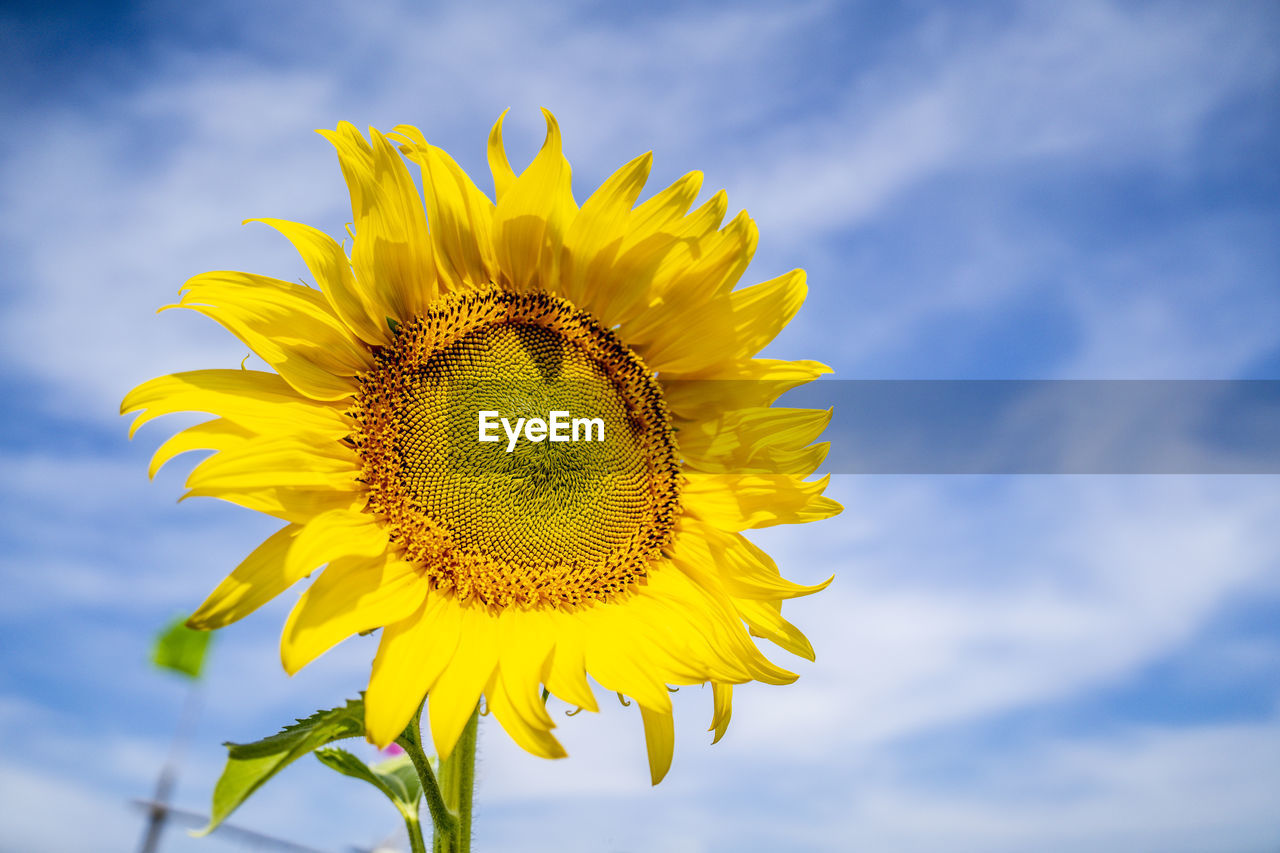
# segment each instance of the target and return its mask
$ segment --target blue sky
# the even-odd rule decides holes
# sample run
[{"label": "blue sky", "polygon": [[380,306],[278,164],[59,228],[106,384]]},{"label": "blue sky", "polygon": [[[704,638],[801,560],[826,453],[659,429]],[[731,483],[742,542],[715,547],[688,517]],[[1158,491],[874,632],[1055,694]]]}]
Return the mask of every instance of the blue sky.
[{"label": "blue sky", "polygon": [[[654,188],[698,168],[762,229],[752,281],[801,265],[809,271],[810,300],[770,354],[825,360],[845,379],[1280,379],[1280,12],[1273,3],[835,4],[581,6],[250,3],[14,8],[0,14],[1,100],[11,131],[0,142],[0,207],[5,211],[0,386],[10,398],[0,528],[5,593],[0,611],[0,849],[132,850],[142,827],[126,800],[149,794],[183,700],[183,688],[145,666],[151,635],[172,614],[190,609],[272,524],[215,502],[174,504],[183,476],[175,468],[148,484],[144,464],[164,430],[146,428],[131,445],[115,409],[128,387],[162,372],[240,363],[240,345],[198,315],[154,314],[193,273],[226,267],[297,279],[303,268],[284,241],[245,217],[295,218],[339,234],[349,212],[332,148],[312,130],[347,120],[359,125],[417,124],[487,186],[483,141],[504,108],[513,160],[528,159],[541,140],[540,105],[560,117],[579,199],[634,154],[655,150]],[[669,779],[651,791],[634,707],[578,715],[559,728],[572,758],[550,763],[523,754],[498,732],[482,732],[479,837],[489,850],[1274,850],[1280,843],[1280,498],[1271,476],[836,476],[831,490],[847,510],[833,522],[759,534],[788,575],[806,582],[837,575],[829,591],[787,607],[819,651],[793,687],[742,689],[727,739],[708,747],[709,695],[687,688],[677,695],[678,754]],[[227,739],[244,740],[356,692],[366,680],[371,640],[352,640],[291,680],[279,668],[274,647],[288,602],[279,602],[217,637],[197,737],[186,755],[177,801],[203,810]],[[333,850],[374,843],[395,830],[394,812],[355,784],[304,761],[237,814],[239,824]],[[1077,433],[1081,452],[1134,426],[1102,422]],[[235,849],[169,835],[167,850]]]}]

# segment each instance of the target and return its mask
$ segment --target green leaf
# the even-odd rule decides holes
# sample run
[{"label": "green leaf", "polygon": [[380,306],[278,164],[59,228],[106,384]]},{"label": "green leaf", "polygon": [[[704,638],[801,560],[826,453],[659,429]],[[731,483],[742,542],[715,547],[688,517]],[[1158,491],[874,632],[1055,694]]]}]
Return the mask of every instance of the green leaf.
[{"label": "green leaf", "polygon": [[245,744],[228,743],[228,762],[215,787],[209,825],[193,834],[197,836],[207,835],[269,779],[294,760],[331,742],[364,734],[363,700],[348,700],[344,706],[318,712],[262,740]]},{"label": "green leaf", "polygon": [[180,616],[167,625],[157,637],[152,652],[152,661],[157,667],[180,673],[192,679],[199,679],[203,664],[212,635],[210,632],[191,629],[185,626],[186,616]]},{"label": "green leaf", "polygon": [[403,813],[416,819],[422,793],[421,782],[410,758],[406,753],[374,765],[368,765],[351,753],[343,749],[334,747],[315,750],[315,756],[325,765],[349,777],[360,779],[374,786],[390,799]]}]

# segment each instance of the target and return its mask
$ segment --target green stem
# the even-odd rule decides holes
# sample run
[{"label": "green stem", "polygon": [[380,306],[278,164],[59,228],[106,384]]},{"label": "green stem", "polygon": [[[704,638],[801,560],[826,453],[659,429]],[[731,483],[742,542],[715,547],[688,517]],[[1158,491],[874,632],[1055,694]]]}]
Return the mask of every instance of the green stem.
[{"label": "green stem", "polygon": [[[422,746],[420,719],[422,711],[421,705],[407,727],[396,741],[408,754],[418,774],[432,820],[434,833],[438,837],[441,832],[452,832],[456,826],[456,818],[446,805],[432,768]],[[415,829],[410,827],[410,840],[414,853],[421,850],[425,853],[425,844],[422,839],[420,827],[415,815],[414,822],[417,838],[415,843]]]},{"label": "green stem", "polygon": [[426,853],[425,843],[422,835],[420,823],[416,815],[408,814],[404,814],[405,822],[411,849],[411,853]]},{"label": "green stem", "polygon": [[440,764],[440,784],[446,805],[452,815],[456,816],[456,823],[446,832],[441,832],[438,826],[434,836],[433,850],[437,853],[470,853],[473,793],[479,705],[477,705],[461,734],[450,756]]}]

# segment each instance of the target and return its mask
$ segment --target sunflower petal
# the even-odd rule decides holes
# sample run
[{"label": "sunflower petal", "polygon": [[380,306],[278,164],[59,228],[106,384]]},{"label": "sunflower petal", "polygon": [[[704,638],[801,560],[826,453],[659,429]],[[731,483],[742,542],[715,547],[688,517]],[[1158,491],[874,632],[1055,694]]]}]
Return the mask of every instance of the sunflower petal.
[{"label": "sunflower petal", "polygon": [[437,270],[442,286],[454,290],[464,290],[487,286],[498,277],[492,237],[494,205],[476,186],[471,179],[445,151],[428,143],[417,128],[401,124],[395,132],[409,142],[404,149],[406,155],[422,168],[423,190]]},{"label": "sunflower petal", "polygon": [[508,160],[503,142],[502,129],[505,118],[509,110],[504,110],[495,123],[488,138],[487,156],[495,187],[495,199],[500,201],[515,180],[516,176]]},{"label": "sunflower petal", "polygon": [[809,483],[792,475],[775,474],[771,475],[759,474],[743,475],[688,473],[681,496],[686,512],[715,527],[735,532],[787,523],[804,523],[831,517],[842,511],[841,504],[821,495],[829,481],[829,476]]},{"label": "sunflower petal", "polygon": [[503,286],[516,292],[551,291],[556,287],[561,249],[565,233],[577,209],[570,186],[571,170],[562,153],[559,126],[553,115],[544,109],[548,131],[542,147],[528,168],[507,187],[494,212],[493,235],[496,256]]},{"label": "sunflower petal", "polygon": [[603,317],[597,303],[606,303],[618,288],[628,283],[612,275],[614,264],[624,239],[631,210],[646,181],[652,165],[652,153],[647,153],[634,159],[619,169],[588,198],[572,221],[564,238],[561,279],[564,297]]},{"label": "sunflower petal", "polygon": [[428,584],[411,564],[385,555],[371,559],[364,557],[347,557],[334,560],[301,597],[288,618],[281,639],[281,661],[287,673],[294,674],[321,654],[353,634],[382,627],[403,619],[418,609],[426,595]]},{"label": "sunflower petal", "polygon": [[732,697],[733,685],[719,682],[712,682],[713,698],[713,715],[711,725],[708,730],[716,732],[712,744],[719,742],[726,732],[732,716]]},{"label": "sunflower petal", "polygon": [[827,428],[833,411],[775,407],[754,407],[729,412],[713,420],[685,425],[679,431],[679,446],[688,466],[701,471],[736,473],[779,473],[809,475],[821,462],[829,445],[809,445]]},{"label": "sunflower petal", "polygon": [[189,489],[201,491],[246,489],[251,490],[267,487],[292,487],[335,490],[354,489],[360,467],[354,451],[335,441],[317,444],[291,438],[260,439],[224,449],[198,464],[188,477],[186,484]]},{"label": "sunflower petal", "polygon": [[596,713],[599,709],[585,674],[585,656],[580,626],[572,615],[556,613],[551,615],[555,622],[554,632],[555,644],[544,679],[548,691],[565,702]]},{"label": "sunflower petal", "polygon": [[[496,672],[485,693],[489,708],[505,730],[517,744],[529,752],[543,758],[553,759],[566,757],[567,753],[558,740],[549,731],[555,725],[548,720],[545,724],[536,716],[529,713],[528,702],[523,699],[513,700],[507,684]],[[536,705],[542,707],[539,700]],[[533,696],[536,700],[536,689]]]},{"label": "sunflower petal", "polygon": [[535,721],[546,730],[555,726],[539,694],[539,688],[544,679],[555,640],[549,618],[543,613],[508,607],[499,617],[500,649],[498,673],[508,699],[515,704],[515,709],[524,719]]},{"label": "sunflower petal", "polygon": [[800,630],[781,616],[780,612],[768,602],[754,600],[740,599],[735,601],[735,605],[743,618],[751,628],[753,634],[770,640],[790,652],[811,661],[815,660],[815,652],[810,642]]},{"label": "sunflower petal", "polygon": [[341,122],[335,131],[319,131],[336,147],[350,195],[355,233],[352,246],[351,263],[361,287],[367,290],[373,303],[384,307],[395,320],[404,321],[418,315],[437,296],[437,288],[432,247],[422,200],[398,150],[378,131],[371,129],[369,142],[352,124]]},{"label": "sunflower petal", "polygon": [[294,523],[286,525],[263,542],[240,563],[214,590],[187,621],[189,627],[199,630],[211,630],[223,627],[248,615],[281,593],[301,578],[301,575],[290,575],[286,568],[286,557],[303,525]]},{"label": "sunflower petal", "polygon": [[698,681],[715,680],[738,683],[754,679],[769,684],[788,684],[796,681],[797,675],[772,663],[747,636],[735,600],[730,598],[714,574],[705,572],[698,564],[684,559],[677,554],[672,561],[681,571],[655,572],[650,579],[649,595],[665,603],[679,617],[669,623],[696,627],[704,642],[702,657],[706,671]]},{"label": "sunflower petal", "polygon": [[722,191],[683,221],[678,235],[681,239],[675,250],[665,257],[655,275],[656,294],[670,298],[677,295],[686,296],[693,300],[705,299],[707,295],[727,293],[736,285],[752,259],[758,242],[758,230],[753,220],[743,210],[722,230],[717,230],[727,208],[727,199]]},{"label": "sunflower petal", "polygon": [[[647,316],[643,335],[624,327],[624,331],[650,367],[671,375],[689,374],[704,370],[716,362],[751,357],[772,340],[790,321],[803,302],[807,292],[804,270],[795,270],[775,279],[728,293],[721,293],[699,304],[688,306],[682,301],[673,301]],[[689,334],[689,329],[697,329],[699,334]]]},{"label": "sunflower petal", "polygon": [[658,709],[652,710],[641,704],[640,710],[644,728],[646,747],[651,775],[651,783],[655,786],[660,783],[670,769],[674,747],[674,726],[673,715],[669,707],[665,710]]},{"label": "sunflower petal", "polygon": [[[683,259],[694,258],[702,252],[702,240],[718,227],[727,203],[722,190],[693,212],[682,216],[692,199],[687,199],[678,192],[671,194],[671,207],[656,210],[652,219],[639,213],[646,205],[635,210],[629,227],[635,228],[624,239],[609,275],[614,284],[607,296],[594,298],[588,305],[608,327],[621,324],[624,336],[629,340],[640,341],[644,336],[635,330],[643,327],[647,319],[666,309],[660,298],[668,288],[670,276],[662,272]],[[695,181],[673,185],[676,190],[697,186],[702,177],[698,173]],[[645,224],[636,225],[636,220],[645,220]],[[685,310],[683,302],[678,310]]]},{"label": "sunflower petal", "polygon": [[218,418],[185,429],[177,433],[163,443],[154,453],[148,469],[148,476],[153,479],[159,470],[176,456],[194,450],[223,450],[241,446],[254,435],[252,431],[240,425],[222,418]]},{"label": "sunflower petal", "polygon": [[387,547],[388,533],[370,514],[337,508],[321,514],[308,521],[298,534],[286,557],[286,574],[304,576],[323,564],[344,557],[374,557],[383,553]]},{"label": "sunflower petal", "polygon": [[299,393],[316,400],[330,401],[348,398],[356,388],[351,378],[373,364],[369,354],[351,335],[347,328],[333,315],[322,294],[308,287],[244,273],[220,271],[199,275],[186,282],[179,305],[204,314],[224,326],[275,369]]},{"label": "sunflower petal", "polygon": [[366,733],[370,741],[382,748],[398,737],[415,713],[427,692],[452,661],[459,642],[461,611],[451,596],[429,594],[422,606],[411,615],[384,628],[365,698]]},{"label": "sunflower petal", "polygon": [[585,654],[586,669],[599,684],[609,690],[632,696],[642,703],[654,708],[661,708],[665,702],[669,706],[669,696],[660,676],[655,673],[656,667],[644,657],[644,647],[652,645],[651,639],[636,623],[625,604],[592,608],[576,615],[582,621],[586,641]]},{"label": "sunflower petal", "polygon": [[280,219],[260,218],[245,221],[263,223],[282,233],[295,247],[339,318],[362,339],[371,345],[384,345],[390,341],[390,331],[384,319],[393,312],[392,306],[376,302],[379,292],[359,286],[354,277],[349,260],[342,247],[327,234],[308,225]]},{"label": "sunflower petal", "polygon": [[709,420],[728,410],[771,405],[785,392],[831,372],[831,367],[816,361],[787,361],[772,359],[746,359],[733,362],[716,364],[700,375],[675,376],[668,374],[662,377],[663,397],[675,418],[691,421]]},{"label": "sunflower petal", "polygon": [[740,533],[732,533],[718,529],[688,516],[681,523],[678,551],[682,565],[695,562],[705,572],[718,577],[729,595],[739,598],[773,601],[811,595],[824,589],[833,581],[834,575],[818,585],[797,584],[782,577],[774,561],[762,550]]},{"label": "sunflower petal", "polygon": [[700,192],[704,176],[699,170],[688,173],[635,208],[628,224],[628,236],[621,247],[624,251],[652,239],[657,234],[665,230],[669,224],[685,216]]},{"label": "sunflower petal", "polygon": [[428,708],[431,733],[438,757],[443,761],[449,757],[463,729],[475,710],[480,697],[497,665],[498,653],[498,622],[481,607],[463,606],[459,644],[453,659],[428,693]]},{"label": "sunflower petal", "polygon": [[235,421],[257,432],[286,432],[301,428],[333,435],[335,441],[349,433],[351,428],[337,408],[305,399],[277,374],[260,371],[229,369],[191,371],[161,376],[139,385],[127,394],[121,405],[121,415],[140,411],[130,427],[130,438],[145,423],[162,415],[185,411],[208,412]]},{"label": "sunflower petal", "polygon": [[235,505],[267,514],[285,521],[303,523],[324,512],[337,509],[362,510],[368,498],[348,488],[306,488],[284,487],[228,488],[216,487],[187,489],[181,500],[193,497],[206,497],[224,500]]}]

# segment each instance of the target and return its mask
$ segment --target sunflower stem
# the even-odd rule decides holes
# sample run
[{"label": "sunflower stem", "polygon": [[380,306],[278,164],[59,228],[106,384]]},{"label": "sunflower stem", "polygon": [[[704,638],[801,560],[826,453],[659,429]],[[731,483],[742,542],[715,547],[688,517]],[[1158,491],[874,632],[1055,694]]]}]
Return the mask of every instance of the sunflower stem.
[{"label": "sunflower stem", "polygon": [[406,828],[410,844],[411,853],[426,853],[426,849],[421,830],[420,822],[416,815],[405,814],[405,820]]},{"label": "sunflower stem", "polygon": [[434,853],[470,853],[472,812],[479,705],[477,705],[449,757],[440,763],[440,780],[445,804],[456,820],[448,833],[441,833],[438,828],[434,837]]},{"label": "sunflower stem", "polygon": [[[420,705],[412,720],[396,741],[409,756],[418,774],[432,820],[434,837],[439,838],[442,833],[451,833],[456,829],[457,818],[447,807],[435,774],[423,749],[421,731],[421,720],[422,706]],[[425,851],[425,843],[422,838],[420,824],[415,817],[411,825],[407,822],[412,852]]]}]

